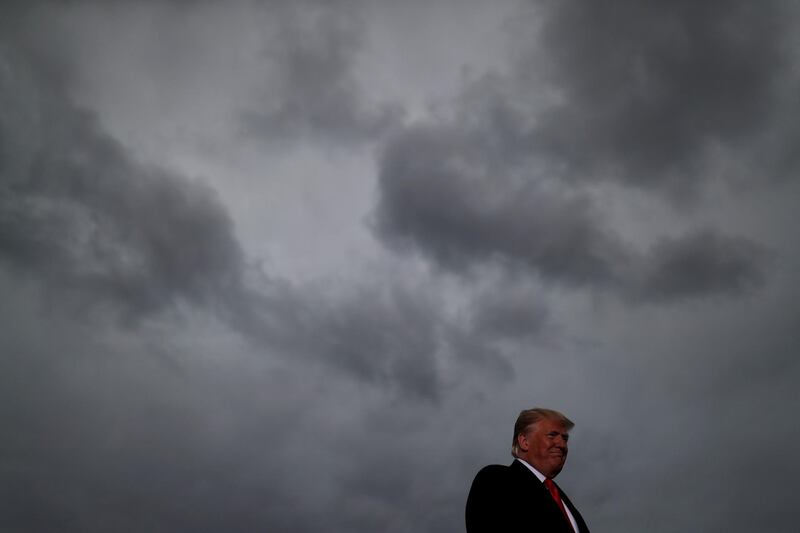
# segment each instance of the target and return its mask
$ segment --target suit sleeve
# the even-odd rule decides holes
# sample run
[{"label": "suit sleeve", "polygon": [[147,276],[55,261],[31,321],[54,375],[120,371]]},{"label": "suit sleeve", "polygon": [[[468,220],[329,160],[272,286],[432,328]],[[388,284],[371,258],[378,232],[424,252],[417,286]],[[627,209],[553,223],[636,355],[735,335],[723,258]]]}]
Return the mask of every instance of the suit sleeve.
[{"label": "suit sleeve", "polygon": [[504,533],[507,529],[504,524],[507,515],[504,509],[507,505],[507,501],[504,497],[507,486],[502,465],[492,465],[484,468],[477,474],[473,482],[467,499],[465,515],[467,533]]}]

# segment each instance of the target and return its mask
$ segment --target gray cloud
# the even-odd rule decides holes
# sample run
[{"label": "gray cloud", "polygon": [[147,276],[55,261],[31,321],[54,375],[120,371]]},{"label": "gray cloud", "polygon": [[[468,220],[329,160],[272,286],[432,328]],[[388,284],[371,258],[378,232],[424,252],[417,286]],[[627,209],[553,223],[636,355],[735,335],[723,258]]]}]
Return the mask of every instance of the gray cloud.
[{"label": "gray cloud", "polygon": [[[799,431],[788,423],[796,409],[798,300],[794,157],[796,89],[780,49],[782,25],[773,39],[756,29],[742,30],[744,42],[783,57],[769,67],[743,61],[759,80],[742,80],[743,117],[726,117],[700,88],[696,94],[710,109],[687,109],[663,137],[678,143],[657,149],[650,131],[636,137],[624,74],[583,78],[582,67],[614,73],[614,57],[625,63],[627,46],[671,52],[672,36],[659,40],[655,13],[692,25],[689,4],[636,4],[614,12],[623,31],[638,27],[626,19],[637,12],[648,30],[625,39],[608,29],[590,35],[591,44],[614,50],[582,65],[583,11],[609,27],[612,16],[578,4],[538,3],[534,19],[515,16],[508,33],[510,54],[483,58],[499,69],[468,82],[451,106],[392,131],[377,162],[358,143],[385,129],[374,124],[383,111],[362,99],[361,34],[374,12],[307,4],[252,3],[235,3],[234,16],[205,2],[125,4],[62,2],[30,4],[0,16],[0,423],[0,529],[14,531],[223,531],[439,532],[463,530],[463,507],[471,476],[484,464],[508,461],[508,434],[518,409],[537,404],[561,408],[577,422],[562,482],[596,531],[793,531]],[[337,181],[333,202],[351,225],[366,213],[364,187],[377,177],[372,225],[381,242],[341,240],[304,201],[323,180],[296,180],[295,163],[305,172],[330,168],[329,178],[367,167],[364,179]],[[192,84],[257,62],[255,55],[229,65],[230,53],[250,54],[274,5],[275,20],[288,20],[285,48],[274,45],[263,108],[240,99],[252,75],[193,93]],[[404,43],[419,38],[411,26],[422,17],[442,34],[429,42],[468,54],[480,48],[447,31],[472,15],[445,1],[436,10],[425,3],[404,4],[408,17],[383,21],[398,30],[381,58],[407,65]],[[241,120],[239,105],[283,124],[286,141],[305,143],[302,165],[293,153],[262,150],[253,158],[220,119]],[[743,15],[698,13],[689,59],[721,76],[732,63],[713,64],[711,51],[745,53],[718,35],[724,20],[737,29]],[[656,115],[692,83],[694,70],[675,67],[663,70],[665,93],[635,107]],[[297,245],[287,249],[235,234],[233,220],[264,228],[277,221],[282,230],[263,233]],[[270,262],[271,251],[311,255],[316,271],[293,275],[291,260]],[[702,149],[676,139],[695,118],[708,125],[693,138],[713,139]],[[583,137],[568,102],[599,117],[586,122],[599,141]],[[141,138],[164,143],[160,167],[141,156]],[[220,143],[201,158],[184,149],[201,134]],[[312,86],[325,78],[355,92],[337,91],[329,101]],[[614,90],[585,95],[592,82],[619,85],[620,106],[611,106]],[[292,191],[277,202],[256,185],[267,173],[276,190]],[[234,210],[231,190],[247,186],[248,202]],[[224,106],[198,122],[182,120],[194,110]],[[112,79],[124,70],[135,86],[121,93]],[[642,156],[621,150],[618,139],[642,142]],[[292,217],[263,216],[283,200]],[[98,67],[90,50],[113,39]],[[215,190],[184,176],[209,173]],[[181,132],[152,128],[156,114]],[[576,134],[585,160],[561,136]],[[752,484],[773,488],[770,497],[753,496]],[[228,100],[208,96],[223,87],[237,94]],[[132,105],[124,97],[142,89],[148,95]],[[752,18],[767,24],[775,4]],[[725,191],[713,198],[700,193],[708,185]],[[428,77],[416,62],[401,71]],[[738,478],[756,461],[748,486]],[[333,158],[320,142],[340,143]],[[559,47],[570,57],[547,59]],[[318,42],[306,34],[319,23]],[[675,200],[694,199],[675,212]],[[259,253],[266,268],[250,266]],[[280,131],[261,132],[275,143]]]},{"label": "gray cloud", "polygon": [[270,14],[276,31],[266,40],[264,53],[265,81],[262,107],[248,110],[241,116],[247,133],[279,144],[310,138],[331,143],[349,143],[369,140],[383,133],[402,118],[402,109],[396,104],[379,103],[369,104],[355,75],[355,64],[364,36],[362,11],[364,7],[356,2],[343,2],[333,6],[314,1],[288,4],[272,9]]},{"label": "gray cloud", "polygon": [[707,293],[739,292],[762,284],[763,274],[759,264],[764,256],[764,251],[752,242],[741,238],[733,238],[706,231],[701,231],[675,239],[662,239],[654,245],[648,258],[649,266],[645,268],[642,294],[650,299],[672,298]]},{"label": "gray cloud", "polygon": [[735,293],[753,287],[761,275],[760,257],[752,243],[718,234],[708,229],[673,240],[658,241],[645,253],[637,250],[617,235],[589,194],[544,177],[535,177],[536,169],[526,166],[508,168],[501,163],[503,155],[483,140],[491,135],[491,130],[474,132],[466,125],[449,127],[423,126],[407,129],[391,139],[381,160],[380,199],[373,217],[377,234],[393,247],[418,249],[447,270],[466,273],[473,266],[496,261],[533,272],[547,281],[571,287],[595,287],[608,289],[641,299],[665,299],[721,292]]},{"label": "gray cloud", "polygon": [[709,226],[691,228],[673,242],[653,232],[647,247],[628,244],[592,192],[592,187],[609,179],[635,189],[667,194],[671,200],[698,199],[705,187],[720,178],[732,185],[762,181],[763,176],[793,176],[791,142],[794,131],[781,117],[797,105],[792,96],[798,86],[788,30],[795,13],[777,2],[755,8],[745,3],[733,3],[722,8],[689,4],[628,3],[611,8],[575,2],[538,4],[529,17],[522,17],[510,27],[531,36],[506,73],[492,73],[468,81],[452,109],[452,116],[404,128],[387,141],[379,166],[380,197],[374,216],[376,234],[393,247],[412,247],[450,271],[466,272],[474,265],[497,260],[563,286],[609,289],[637,300],[659,300],[723,293],[733,294],[755,287],[764,275],[763,255],[746,238],[723,234]]},{"label": "gray cloud", "polygon": [[[430,414],[432,403],[414,393],[385,395],[381,387],[364,387],[329,370],[329,366],[252,356],[225,324],[213,319],[161,320],[156,328],[102,329],[100,322],[79,322],[61,313],[40,314],[29,288],[14,287],[14,279],[0,272],[0,288],[6,296],[0,306],[4,326],[12,312],[20,326],[0,337],[0,399],[0,423],[8,436],[0,445],[5,460],[0,468],[3,479],[2,527],[11,530],[57,529],[61,531],[216,531],[289,530],[367,531],[448,530],[460,520],[458,501],[470,474],[464,469],[433,487],[426,479],[432,469],[453,468],[461,453],[452,455],[430,429],[438,422]],[[295,333],[330,339],[328,331]],[[409,352],[406,364],[414,364],[415,355]],[[371,321],[377,329],[387,324]],[[355,335],[370,334],[362,328]],[[413,319],[418,326],[424,316]]]},{"label": "gray cloud", "polygon": [[423,398],[437,399],[442,385],[437,359],[447,342],[438,326],[442,318],[440,310],[417,289],[410,287],[373,285],[367,282],[341,294],[331,294],[322,287],[297,287],[284,283],[276,284],[265,297],[257,297],[247,313],[238,315],[233,323],[250,337],[295,357],[319,359],[361,380],[383,386],[396,387],[405,394],[413,394]]},{"label": "gray cloud", "polygon": [[36,65],[8,45],[4,50],[0,138],[4,139],[0,197],[0,262],[18,274],[43,284],[53,293],[51,302],[85,313],[109,311],[128,323],[188,304],[212,310],[234,327],[251,338],[263,349],[310,361],[317,360],[358,379],[391,386],[429,398],[437,397],[441,385],[435,360],[441,343],[432,304],[399,290],[366,286],[328,298],[323,291],[274,279],[248,266],[227,211],[210,188],[169,171],[137,162],[98,122],[95,115],[72,104],[62,86],[44,83]]},{"label": "gray cloud", "polygon": [[478,332],[478,337],[494,339],[512,338],[516,339],[530,337],[542,332],[547,327],[548,311],[544,298],[533,288],[515,285],[510,287],[496,287],[479,297],[475,303],[476,309],[472,317],[471,328]]},{"label": "gray cloud", "polygon": [[421,127],[407,130],[391,141],[381,161],[381,199],[376,211],[376,227],[380,235],[390,241],[416,243],[440,263],[455,271],[467,269],[475,258],[518,260],[547,276],[568,284],[580,285],[589,282],[606,283],[613,277],[613,259],[623,253],[620,243],[596,223],[597,216],[586,197],[528,183],[515,187],[514,181],[504,175],[505,169],[494,164],[492,152],[487,154],[479,140],[470,138],[469,133],[449,128]]},{"label": "gray cloud", "polygon": [[720,145],[736,153],[746,147],[747,157],[759,158],[762,154],[750,152],[764,135],[781,128],[780,116],[788,107],[796,110],[796,100],[786,101],[784,90],[795,94],[799,83],[793,72],[794,59],[789,38],[795,15],[786,3],[768,2],[755,6],[745,1],[720,4],[624,2],[611,8],[579,2],[561,2],[543,10],[542,53],[539,57],[545,65],[545,78],[558,92],[563,102],[544,112],[531,138],[538,151],[554,155],[569,164],[572,177],[592,178],[605,174],[635,185],[665,189],[694,189],[714,171],[706,159]]},{"label": "gray cloud", "polygon": [[73,106],[60,87],[45,83],[33,66],[7,47],[2,55],[3,65],[2,98],[5,103],[0,121],[0,138],[4,139],[0,216],[3,222],[0,232],[0,259],[21,272],[69,290],[81,298],[91,294],[134,316],[163,308],[176,300],[209,301],[239,286],[243,270],[243,254],[234,237],[229,217],[211,190],[172,173],[138,163],[129,156],[123,147],[103,131],[92,114]]},{"label": "gray cloud", "polygon": [[[173,323],[166,336],[150,330],[108,331],[95,324],[79,328],[71,318],[53,314],[44,316],[19,303],[27,292],[12,288],[3,276],[3,316],[12,308],[20,321],[14,331],[5,330],[0,342],[2,377],[0,419],[6,437],[0,446],[4,459],[0,472],[3,479],[0,527],[9,531],[195,531],[312,530],[308,517],[294,517],[290,509],[298,504],[299,481],[296,471],[302,467],[292,455],[292,449],[301,443],[279,436],[277,429],[303,424],[304,377],[284,372],[271,372],[235,350],[236,343],[226,340],[226,329],[212,325],[201,344],[190,339],[204,335],[202,329],[189,332]],[[146,344],[154,343],[171,358],[168,366]],[[212,364],[222,354],[235,365]],[[284,398],[286,404],[264,401],[274,396]]]}]

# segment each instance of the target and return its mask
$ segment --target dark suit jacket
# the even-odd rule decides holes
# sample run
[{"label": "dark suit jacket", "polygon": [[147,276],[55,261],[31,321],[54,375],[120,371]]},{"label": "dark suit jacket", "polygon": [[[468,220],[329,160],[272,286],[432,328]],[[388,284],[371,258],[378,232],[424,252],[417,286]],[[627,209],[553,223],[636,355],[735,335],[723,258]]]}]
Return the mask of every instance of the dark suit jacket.
[{"label": "dark suit jacket", "polygon": [[[525,465],[515,460],[510,466],[490,465],[480,470],[474,480],[466,503],[466,528],[468,533],[573,533],[572,528],[545,486]],[[589,529],[580,514],[561,489],[559,489],[562,501],[569,509],[575,519],[581,533],[589,533]]]}]

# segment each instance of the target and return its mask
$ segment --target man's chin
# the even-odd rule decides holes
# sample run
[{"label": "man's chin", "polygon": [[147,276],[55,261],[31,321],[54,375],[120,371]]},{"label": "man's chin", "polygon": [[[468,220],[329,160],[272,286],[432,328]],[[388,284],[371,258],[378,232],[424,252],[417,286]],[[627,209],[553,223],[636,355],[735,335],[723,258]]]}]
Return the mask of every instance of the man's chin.
[{"label": "man's chin", "polygon": [[565,463],[565,458],[557,458],[557,460],[552,461],[551,464],[551,470],[553,473],[553,477],[557,474],[562,470]]}]

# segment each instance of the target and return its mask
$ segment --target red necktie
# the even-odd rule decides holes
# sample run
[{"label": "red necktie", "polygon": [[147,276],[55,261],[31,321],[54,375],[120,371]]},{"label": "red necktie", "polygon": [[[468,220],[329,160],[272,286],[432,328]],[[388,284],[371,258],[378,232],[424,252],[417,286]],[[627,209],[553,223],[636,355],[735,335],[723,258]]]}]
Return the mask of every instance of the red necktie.
[{"label": "red necktie", "polygon": [[570,520],[560,496],[558,489],[555,484],[550,478],[546,478],[544,482],[554,500],[555,500],[568,524],[570,524],[570,528],[572,528],[572,524]]}]

